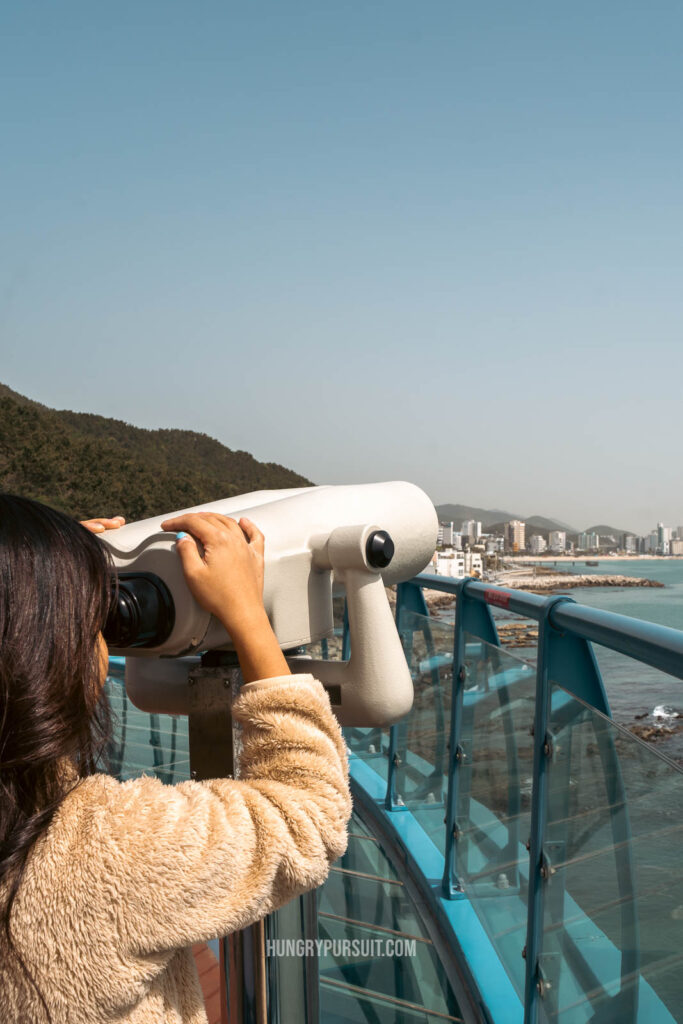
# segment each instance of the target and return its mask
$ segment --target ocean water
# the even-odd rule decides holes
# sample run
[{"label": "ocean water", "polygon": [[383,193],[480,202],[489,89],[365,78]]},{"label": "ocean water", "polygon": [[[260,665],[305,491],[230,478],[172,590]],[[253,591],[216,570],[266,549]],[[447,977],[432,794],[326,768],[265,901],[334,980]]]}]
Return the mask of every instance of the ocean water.
[{"label": "ocean water", "polygon": [[584,561],[557,563],[557,570],[576,574],[609,575],[616,574],[651,579],[664,584],[665,588],[577,588],[566,591],[578,601],[598,608],[638,618],[683,630],[683,559],[600,559],[597,566],[586,566]]},{"label": "ocean water", "polygon": [[[634,577],[649,578],[665,585],[661,588],[628,588],[608,587],[572,588],[565,592],[576,601],[589,606],[683,630],[683,559],[608,559],[600,559],[597,566],[586,567],[584,560],[557,563],[556,569],[573,573],[602,575],[621,574]],[[642,724],[683,724],[683,719],[673,717],[677,712],[683,714],[683,681],[651,668],[624,656],[594,645],[613,716],[616,721],[628,726],[638,722]],[[678,761],[683,761],[683,731],[654,744],[658,750]]]}]

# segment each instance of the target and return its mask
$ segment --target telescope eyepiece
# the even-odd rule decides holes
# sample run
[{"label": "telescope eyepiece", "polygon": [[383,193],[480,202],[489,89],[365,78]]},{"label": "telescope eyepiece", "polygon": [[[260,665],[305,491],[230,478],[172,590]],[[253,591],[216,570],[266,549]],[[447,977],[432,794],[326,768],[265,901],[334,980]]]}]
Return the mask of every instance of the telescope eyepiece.
[{"label": "telescope eyepiece", "polygon": [[175,608],[170,592],[161,578],[153,573],[122,573],[118,575],[118,589],[113,589],[111,606],[103,632],[104,638],[108,646],[116,648],[137,648],[154,647],[166,641],[172,632],[175,619]]},{"label": "telescope eyepiece", "polygon": [[372,533],[368,538],[366,546],[366,557],[369,566],[376,569],[385,569],[391,562],[395,552],[395,545],[390,535],[386,531],[380,530]]}]

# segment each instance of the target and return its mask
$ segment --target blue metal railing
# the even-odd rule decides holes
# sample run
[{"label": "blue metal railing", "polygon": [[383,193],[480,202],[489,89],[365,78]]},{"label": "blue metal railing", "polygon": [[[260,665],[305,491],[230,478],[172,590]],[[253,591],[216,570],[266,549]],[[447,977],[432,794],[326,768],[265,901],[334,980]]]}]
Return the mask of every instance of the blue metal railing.
[{"label": "blue metal railing", "polygon": [[[447,755],[442,759],[435,746],[427,772],[447,775],[443,841],[443,868],[438,898],[428,873],[423,873],[425,895],[434,916],[444,915],[444,906],[469,903],[468,882],[457,869],[478,825],[460,822],[459,809],[473,806],[471,757],[477,755],[477,732],[472,730],[472,705],[485,696],[467,694],[469,655],[488,658],[487,685],[511,669],[494,665],[494,649],[501,652],[492,608],[499,608],[538,622],[539,638],[529,725],[532,761],[526,865],[514,866],[514,850],[520,846],[520,782],[516,746],[519,741],[510,710],[516,691],[502,685],[498,690],[498,713],[508,765],[509,798],[501,819],[506,822],[505,848],[510,869],[502,877],[526,903],[523,984],[517,986],[521,1010],[491,1011],[495,980],[488,984],[473,976],[469,964],[459,965],[479,991],[484,1019],[523,1020],[527,1024],[547,1019],[645,1021],[683,1019],[683,1000],[677,991],[663,1002],[641,977],[639,918],[642,908],[633,849],[644,837],[631,834],[628,791],[623,777],[624,745],[638,748],[638,757],[655,759],[676,781],[681,796],[679,769],[649,747],[643,754],[640,740],[612,722],[605,689],[591,644],[596,643],[683,679],[683,632],[578,605],[569,597],[544,597],[491,586],[472,580],[454,580],[423,574],[398,587],[396,617],[410,663],[416,628],[423,631],[428,666],[436,664],[431,621],[427,617],[423,588],[455,595]],[[567,752],[558,757],[558,735],[575,738],[588,725],[600,773],[605,811],[593,827],[593,842],[605,843],[614,868],[614,916],[609,923],[619,942],[600,936],[602,957],[610,966],[604,970],[587,955],[572,919],[590,921],[558,879],[574,869],[568,851],[577,815],[569,813],[570,794],[577,785]],[[405,722],[389,729],[387,783],[379,797],[386,819],[377,826],[395,830],[418,874],[425,847],[419,831],[409,827],[397,785],[398,766],[415,755],[402,743]],[[355,794],[373,786],[366,770],[356,770]],[[451,946],[472,960],[474,950],[453,932]],[[578,992],[572,1013],[566,1005],[567,973]],[[473,751],[463,749],[463,734],[467,729]],[[444,707],[438,701],[434,709],[434,728]]]}]

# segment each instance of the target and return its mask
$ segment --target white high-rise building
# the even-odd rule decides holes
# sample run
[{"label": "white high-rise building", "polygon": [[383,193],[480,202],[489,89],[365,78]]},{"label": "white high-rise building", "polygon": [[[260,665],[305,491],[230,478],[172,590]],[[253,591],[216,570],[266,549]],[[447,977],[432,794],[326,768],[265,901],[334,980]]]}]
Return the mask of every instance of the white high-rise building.
[{"label": "white high-rise building", "polygon": [[547,549],[547,544],[544,538],[540,535],[534,535],[530,538],[529,547],[532,554],[537,555],[542,554]]},{"label": "white high-rise building", "polygon": [[564,552],[566,548],[566,531],[551,531],[549,535],[549,547],[551,551],[559,553]]}]

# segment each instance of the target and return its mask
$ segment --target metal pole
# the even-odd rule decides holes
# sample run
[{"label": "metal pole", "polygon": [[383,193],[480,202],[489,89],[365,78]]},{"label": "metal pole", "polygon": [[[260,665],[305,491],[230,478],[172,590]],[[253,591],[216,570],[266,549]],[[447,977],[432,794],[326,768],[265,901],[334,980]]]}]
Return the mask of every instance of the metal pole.
[{"label": "metal pole", "polygon": [[[243,680],[235,654],[209,651],[202,659],[202,665],[191,672],[188,678],[189,696],[188,728],[191,779],[199,780],[236,777],[239,758],[240,738],[234,727],[231,710],[233,701],[239,693]],[[225,982],[220,986],[226,997],[222,1007],[222,1024],[267,1024],[267,1004],[264,923],[260,921],[250,927],[225,937],[221,943],[221,966]]]},{"label": "metal pole", "polygon": [[464,619],[465,588],[463,583],[457,588],[454,630],[452,676],[451,708],[448,753],[448,787],[446,807],[446,827],[444,875],[442,881],[442,893],[445,898],[452,899],[463,896],[463,887],[458,878],[456,861],[458,832],[457,820],[458,800],[458,775],[463,759],[463,751],[460,743],[462,722],[464,686],[466,677]]},{"label": "metal pole", "polygon": [[549,877],[550,865],[544,850],[547,826],[548,804],[548,763],[553,754],[553,738],[550,732],[550,710],[551,637],[553,629],[549,619],[552,608],[567,599],[560,596],[547,600],[539,625],[535,706],[533,728],[533,782],[531,806],[531,832],[529,842],[529,882],[526,944],[523,953],[526,961],[524,1011],[524,1024],[537,1024],[539,1017],[539,1003],[547,994],[547,984],[540,963],[544,925],[545,886]]}]

